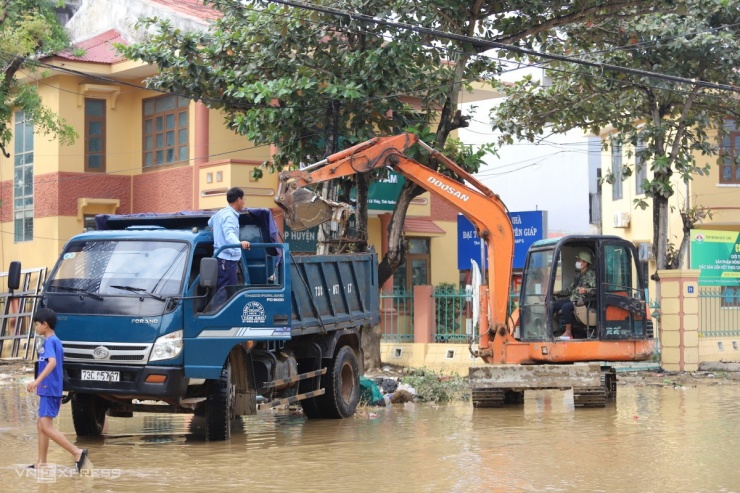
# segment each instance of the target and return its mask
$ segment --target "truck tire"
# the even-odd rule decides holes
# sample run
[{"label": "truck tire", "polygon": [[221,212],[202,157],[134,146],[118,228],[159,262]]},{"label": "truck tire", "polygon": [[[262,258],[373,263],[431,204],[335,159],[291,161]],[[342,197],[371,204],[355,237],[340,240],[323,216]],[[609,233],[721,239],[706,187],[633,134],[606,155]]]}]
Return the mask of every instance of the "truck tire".
[{"label": "truck tire", "polygon": [[324,418],[342,419],[353,416],[359,401],[360,388],[359,383],[359,366],[353,349],[348,346],[343,346],[331,361],[324,380],[326,392],[320,399]]},{"label": "truck tire", "polygon": [[307,399],[300,401],[303,411],[307,418],[312,419],[318,419],[322,418],[324,414],[322,408],[320,400],[323,396]]},{"label": "truck tire", "polygon": [[235,391],[235,387],[232,382],[230,362],[227,362],[222,371],[220,379],[214,380],[209,380],[206,382],[207,390],[207,398],[205,404],[205,435],[207,440],[212,441],[222,441],[230,439],[231,429],[231,422],[234,417]]},{"label": "truck tire", "polygon": [[104,399],[92,394],[75,394],[71,401],[73,423],[77,436],[82,437],[97,437],[102,435],[106,414],[108,407]]}]

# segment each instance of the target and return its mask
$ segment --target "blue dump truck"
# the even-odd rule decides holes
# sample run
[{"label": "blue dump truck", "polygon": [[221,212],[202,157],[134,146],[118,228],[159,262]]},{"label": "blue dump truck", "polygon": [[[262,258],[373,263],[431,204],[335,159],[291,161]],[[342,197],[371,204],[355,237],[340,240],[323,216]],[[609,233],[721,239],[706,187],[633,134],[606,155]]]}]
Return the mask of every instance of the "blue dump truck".
[{"label": "blue dump truck", "polygon": [[[41,304],[58,312],[58,333],[65,350],[65,388],[70,394],[74,426],[78,436],[101,436],[106,416],[131,417],[134,412],[192,413],[203,418],[207,440],[229,440],[232,419],[255,413],[258,399],[273,406],[300,402],[308,418],[345,418],[353,415],[359,399],[359,377],[362,367],[361,331],[379,323],[379,293],[376,253],[292,256],[287,244],[279,242],[271,212],[266,209],[249,209],[239,215],[240,239],[251,242],[251,249],[242,251],[238,285],[225,287],[226,296],[215,296],[217,269],[212,232],[207,226],[209,212],[97,216],[98,230],[76,235],[66,244],[41,293]],[[218,306],[214,299],[226,298]],[[18,264],[11,272],[21,271]]]}]

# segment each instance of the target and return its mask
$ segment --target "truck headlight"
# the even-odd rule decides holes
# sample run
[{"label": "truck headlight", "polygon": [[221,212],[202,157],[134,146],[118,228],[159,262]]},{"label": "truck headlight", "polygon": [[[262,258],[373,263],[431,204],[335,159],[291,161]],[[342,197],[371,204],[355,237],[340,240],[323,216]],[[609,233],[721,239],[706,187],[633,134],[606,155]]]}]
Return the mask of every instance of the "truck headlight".
[{"label": "truck headlight", "polygon": [[157,338],[153,346],[149,360],[150,362],[164,360],[174,358],[178,356],[182,350],[183,346],[183,330],[179,330],[172,333]]}]

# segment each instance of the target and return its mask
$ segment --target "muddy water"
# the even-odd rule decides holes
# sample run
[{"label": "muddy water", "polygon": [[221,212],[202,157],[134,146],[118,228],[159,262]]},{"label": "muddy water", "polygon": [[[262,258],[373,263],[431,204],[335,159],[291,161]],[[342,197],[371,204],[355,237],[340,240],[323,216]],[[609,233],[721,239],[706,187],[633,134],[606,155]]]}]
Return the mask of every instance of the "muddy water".
[{"label": "muddy water", "polygon": [[[74,476],[69,455],[51,443],[49,460],[58,466],[54,477],[37,478],[17,467],[32,463],[36,457],[35,398],[18,387],[0,387],[0,492],[174,491],[185,492],[219,491],[394,492],[559,492],[582,491],[625,492],[740,492],[740,385],[684,388],[619,387],[618,403],[604,409],[573,410],[571,392],[536,392],[527,395],[523,406],[498,410],[473,410],[469,403],[439,406],[417,404],[372,410],[378,414],[341,421],[310,421],[295,415],[264,413],[246,418],[234,430],[231,442],[206,444],[197,433],[198,427],[191,416],[138,415],[131,419],[110,418],[106,436],[99,440],[76,440],[89,449],[95,468],[91,477]],[[68,403],[54,424],[75,441]]]}]

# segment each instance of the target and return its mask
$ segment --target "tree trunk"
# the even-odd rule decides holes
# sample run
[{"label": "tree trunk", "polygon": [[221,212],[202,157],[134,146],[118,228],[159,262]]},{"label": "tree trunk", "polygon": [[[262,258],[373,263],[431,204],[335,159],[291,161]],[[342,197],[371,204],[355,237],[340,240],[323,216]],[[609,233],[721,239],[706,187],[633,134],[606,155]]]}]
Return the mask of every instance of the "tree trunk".
[{"label": "tree trunk", "polygon": [[382,363],[381,358],[380,345],[382,333],[381,332],[381,328],[379,325],[371,328],[366,327],[361,331],[361,347],[363,352],[364,362],[364,371],[366,372],[380,367]]},{"label": "tree trunk", "polygon": [[367,251],[368,213],[368,195],[370,178],[368,173],[361,173],[356,175],[356,180],[357,198],[355,214],[356,234],[359,251]]},{"label": "tree trunk", "polygon": [[654,244],[654,252],[656,263],[656,269],[661,270],[666,269],[667,263],[667,248],[668,198],[659,195],[653,196],[653,214],[654,236],[653,240]]},{"label": "tree trunk", "polygon": [[[338,130],[339,108],[339,102],[335,100],[331,100],[328,105],[325,112],[326,126],[327,129],[325,137],[325,157],[333,154],[338,151]],[[331,246],[330,242],[332,234],[327,228],[327,224],[325,223],[319,226],[317,238],[317,254],[324,255],[331,253]],[[330,181],[323,184],[321,195],[323,199],[335,200],[335,186]]]},{"label": "tree trunk", "polygon": [[390,222],[389,229],[388,251],[378,266],[379,284],[381,286],[392,276],[395,269],[405,261],[405,250],[403,230],[408,207],[412,199],[418,195],[420,190],[413,182],[406,181],[403,186],[400,193]]}]

